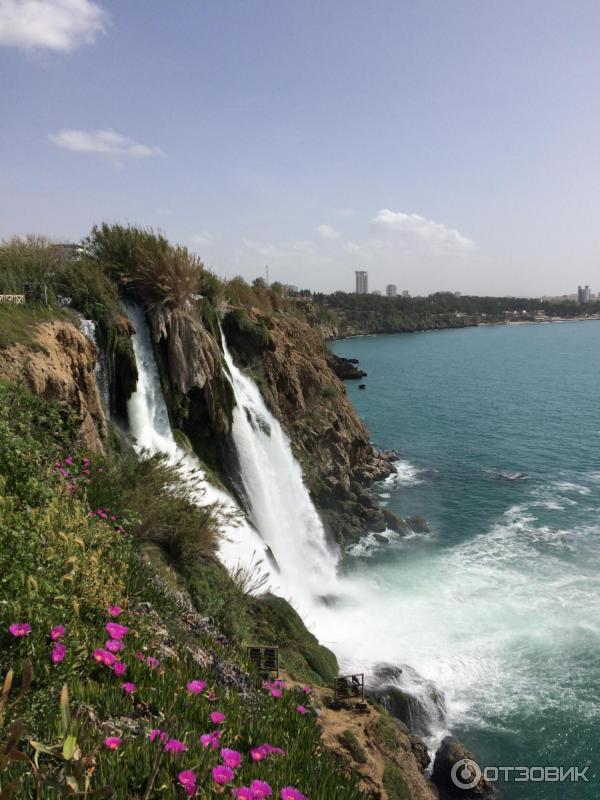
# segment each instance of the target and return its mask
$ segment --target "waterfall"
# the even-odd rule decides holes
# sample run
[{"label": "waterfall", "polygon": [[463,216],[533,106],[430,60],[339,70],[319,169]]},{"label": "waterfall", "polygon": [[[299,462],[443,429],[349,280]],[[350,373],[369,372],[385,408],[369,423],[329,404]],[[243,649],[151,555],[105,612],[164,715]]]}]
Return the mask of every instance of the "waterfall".
[{"label": "waterfall", "polygon": [[215,505],[220,529],[219,555],[223,563],[232,570],[240,566],[255,569],[269,579],[272,589],[277,578],[270,564],[264,543],[230,495],[211,484],[197,459],[177,445],[172,433],[166,403],[163,395],[147,322],[141,309],[136,306],[126,306],[125,311],[135,331],[132,337],[132,342],[138,370],[138,381],[136,390],[128,401],[128,414],[131,433],[135,439],[137,452],[152,455],[163,452],[171,463],[179,468],[182,478],[188,484],[192,498],[201,506]]},{"label": "waterfall", "polygon": [[235,366],[222,333],[223,352],[230,374],[236,402],[233,414],[232,434],[240,466],[240,476],[248,502],[250,519],[270,549],[280,571],[283,585],[290,598],[305,611],[319,598],[338,592],[338,583],[336,575],[338,556],[327,543],[324,528],[304,483],[301,469],[291,450],[290,443],[280,424],[267,408],[257,386]]},{"label": "waterfall", "polygon": [[109,380],[106,358],[99,341],[98,331],[96,322],[82,316],[80,322],[80,329],[87,338],[95,344],[97,351],[97,355],[94,368],[96,384],[103,406],[106,418],[110,420]]}]

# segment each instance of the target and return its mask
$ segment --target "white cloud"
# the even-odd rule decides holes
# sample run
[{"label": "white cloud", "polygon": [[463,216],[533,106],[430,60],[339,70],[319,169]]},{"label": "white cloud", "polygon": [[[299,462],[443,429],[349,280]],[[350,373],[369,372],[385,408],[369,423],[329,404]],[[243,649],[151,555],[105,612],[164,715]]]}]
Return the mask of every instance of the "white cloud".
[{"label": "white cloud", "polygon": [[190,243],[194,245],[198,245],[203,246],[207,245],[211,243],[213,238],[209,231],[204,230],[197,234],[192,235],[188,237]]},{"label": "white cloud", "polygon": [[346,253],[353,254],[357,253],[361,250],[360,245],[353,241],[349,241],[343,245],[343,249]]},{"label": "white cloud", "polygon": [[330,240],[335,240],[339,238],[341,234],[331,226],[326,224],[319,224],[316,229],[317,233],[323,238]]},{"label": "white cloud", "polygon": [[[371,222],[372,228],[380,235],[389,236],[395,240],[401,240],[408,248],[429,249],[433,254],[466,253],[472,252],[477,249],[475,242],[443,224],[412,213],[395,212],[389,209],[381,209]],[[373,240],[372,244],[384,244],[378,240]]]},{"label": "white cloud", "polygon": [[128,159],[141,159],[163,154],[160,148],[139,143],[110,129],[92,131],[76,130],[63,130],[49,136],[50,141],[57,146],[73,152],[95,154],[106,158],[115,163],[119,164]]},{"label": "white cloud", "polygon": [[104,32],[108,21],[108,15],[99,5],[91,0],[0,0],[0,45],[13,46],[29,49],[43,48],[58,51],[69,51],[93,42],[98,34]]}]

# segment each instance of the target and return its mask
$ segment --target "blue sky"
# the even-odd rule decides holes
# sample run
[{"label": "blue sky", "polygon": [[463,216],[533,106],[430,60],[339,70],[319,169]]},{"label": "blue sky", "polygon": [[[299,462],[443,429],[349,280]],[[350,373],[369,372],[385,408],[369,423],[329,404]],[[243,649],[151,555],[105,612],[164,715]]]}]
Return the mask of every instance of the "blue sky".
[{"label": "blue sky", "polygon": [[527,294],[572,293],[581,282],[600,290],[600,2],[587,0],[261,0],[0,0],[0,237],[33,231],[69,241],[84,236],[95,222],[115,220],[162,228],[170,238],[192,247],[219,275],[255,277],[268,262],[272,278],[316,289],[353,289],[354,269],[369,269],[371,288],[383,289],[389,281],[416,294],[446,289],[465,292]]}]

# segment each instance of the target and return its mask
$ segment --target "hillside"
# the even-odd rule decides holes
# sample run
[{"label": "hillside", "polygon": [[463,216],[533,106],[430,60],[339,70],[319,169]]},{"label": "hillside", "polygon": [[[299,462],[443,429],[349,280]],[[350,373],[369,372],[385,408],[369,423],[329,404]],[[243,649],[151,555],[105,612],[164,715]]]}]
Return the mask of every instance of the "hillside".
[{"label": "hillside", "polygon": [[[322,341],[284,301],[264,287],[220,283],[186,252],[147,232],[108,227],[93,233],[85,255],[66,262],[42,242],[0,246],[0,265],[14,287],[25,274],[45,284],[50,305],[0,306],[0,675],[6,676],[0,702],[0,789],[3,798],[217,796],[235,790],[237,798],[278,797],[282,800],[434,797],[433,790],[423,775],[422,744],[382,710],[370,707],[368,742],[356,728],[367,752],[364,764],[350,745],[353,713],[334,704],[331,688],[338,669],[335,655],[318,643],[288,601],[265,592],[260,577],[251,569],[226,570],[219,561],[219,509],[197,503],[179,468],[160,456],[135,452],[128,431],[128,403],[140,380],[123,301],[144,306],[173,428],[183,446],[194,449],[216,481],[238,492],[230,442],[233,402],[220,347],[220,319],[238,363],[255,376],[268,405],[287,430],[303,465],[315,498],[329,508],[331,537],[355,514],[357,537],[375,509],[361,487],[392,468],[373,448],[329,365]],[[278,645],[282,680],[264,682],[246,657],[247,644]],[[83,317],[95,324],[96,345],[88,337],[81,330]],[[330,499],[343,494],[343,508]]]}]

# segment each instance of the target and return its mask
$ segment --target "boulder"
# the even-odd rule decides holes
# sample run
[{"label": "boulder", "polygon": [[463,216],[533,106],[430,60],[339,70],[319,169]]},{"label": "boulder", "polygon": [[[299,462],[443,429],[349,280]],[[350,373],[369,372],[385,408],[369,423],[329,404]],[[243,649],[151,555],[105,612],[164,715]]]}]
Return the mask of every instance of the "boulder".
[{"label": "boulder", "polygon": [[436,753],[433,767],[432,780],[440,790],[442,797],[449,798],[480,798],[484,800],[491,800],[496,794],[489,782],[481,774],[481,769],[472,752],[455,737],[448,736],[443,739],[440,747]]}]

